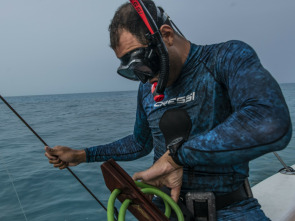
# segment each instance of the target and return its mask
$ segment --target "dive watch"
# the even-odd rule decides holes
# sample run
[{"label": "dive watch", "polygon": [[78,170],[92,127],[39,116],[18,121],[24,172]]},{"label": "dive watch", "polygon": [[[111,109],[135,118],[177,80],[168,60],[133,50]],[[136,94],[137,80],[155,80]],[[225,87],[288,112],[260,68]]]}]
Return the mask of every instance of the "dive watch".
[{"label": "dive watch", "polygon": [[179,137],[175,139],[170,142],[167,146],[167,151],[168,149],[170,153],[168,154],[171,156],[175,163],[181,166],[184,166],[180,162],[177,156],[177,152],[178,150],[185,141],[186,140],[182,137]]}]

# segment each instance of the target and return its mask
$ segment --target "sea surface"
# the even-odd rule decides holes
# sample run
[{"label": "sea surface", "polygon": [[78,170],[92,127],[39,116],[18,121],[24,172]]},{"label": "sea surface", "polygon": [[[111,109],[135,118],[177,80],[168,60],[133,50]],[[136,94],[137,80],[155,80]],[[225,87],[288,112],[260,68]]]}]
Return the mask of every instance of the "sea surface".
[{"label": "sea surface", "polygon": [[[53,221],[106,220],[106,212],[75,179],[67,170],[61,170],[51,167],[44,155],[44,146],[6,106],[0,101],[0,108],[0,221],[20,221],[24,220],[39,221]],[[136,109],[136,90],[127,92],[114,92],[35,96],[7,97],[6,99],[43,139],[49,146],[63,145],[78,149],[107,143],[123,137],[132,133]],[[110,194],[104,182],[100,167],[101,163],[90,163],[71,168],[96,196],[106,205]],[[250,183],[254,185],[264,179],[277,172],[282,166],[272,152],[250,162]],[[128,162],[118,162],[131,176],[135,172],[147,169],[152,163],[153,153],[139,160]],[[291,114],[294,132],[295,118],[295,84],[280,84],[285,97]],[[287,148],[278,153],[289,166],[295,164],[295,136],[293,132],[292,140]],[[127,214],[126,220],[136,220],[131,215]]]}]

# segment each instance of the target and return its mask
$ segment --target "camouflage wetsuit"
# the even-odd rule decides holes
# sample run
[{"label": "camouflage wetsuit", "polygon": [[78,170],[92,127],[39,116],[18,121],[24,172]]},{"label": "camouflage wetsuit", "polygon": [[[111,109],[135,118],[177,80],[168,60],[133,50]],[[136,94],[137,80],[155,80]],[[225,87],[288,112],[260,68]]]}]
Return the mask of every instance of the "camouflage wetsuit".
[{"label": "camouflage wetsuit", "polygon": [[[288,143],[291,137],[292,130],[288,109],[278,84],[269,73],[261,64],[254,50],[245,43],[238,41],[231,41],[224,43],[205,46],[192,45],[187,59],[182,69],[179,79],[165,91],[165,99],[161,102],[155,103],[150,91],[151,85],[148,83],[139,85],[136,121],[133,134],[110,144],[86,148],[87,162],[104,161],[110,158],[117,160],[133,160],[146,155],[154,148],[154,160],[158,159],[166,152],[165,141],[159,127],[159,120],[166,110],[174,108],[181,108],[187,111],[193,124],[189,140],[182,145],[178,152],[178,159],[184,166],[184,172],[182,189],[184,193],[191,190],[202,191],[212,191],[216,194],[222,194],[234,191],[241,186],[249,171],[249,161],[266,153],[283,149]],[[258,204],[256,199],[248,199],[218,211],[218,220],[261,220],[266,219]]]}]

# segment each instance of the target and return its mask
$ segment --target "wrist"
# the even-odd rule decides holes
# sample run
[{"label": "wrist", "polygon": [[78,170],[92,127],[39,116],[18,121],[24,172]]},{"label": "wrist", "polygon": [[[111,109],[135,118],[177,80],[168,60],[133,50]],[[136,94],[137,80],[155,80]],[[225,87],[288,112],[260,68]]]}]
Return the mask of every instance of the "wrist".
[{"label": "wrist", "polygon": [[81,163],[86,162],[86,154],[85,150],[76,150],[75,153],[76,151],[75,156],[75,158],[78,163]]},{"label": "wrist", "polygon": [[179,168],[184,166],[178,161],[176,160],[175,162],[175,156],[174,158],[169,154],[168,153],[168,158],[167,159],[170,164],[175,168],[177,168],[175,169]]},{"label": "wrist", "polygon": [[172,157],[170,158],[173,160],[174,164],[179,166],[182,167],[183,167],[183,165],[180,161],[178,157],[178,154],[176,154]]},{"label": "wrist", "polygon": [[185,141],[183,137],[178,137],[180,138],[177,138],[170,142],[167,146],[167,148],[169,152],[169,154],[174,163],[175,164],[179,166],[183,166],[183,165],[179,160],[178,155],[178,151],[179,149]]}]

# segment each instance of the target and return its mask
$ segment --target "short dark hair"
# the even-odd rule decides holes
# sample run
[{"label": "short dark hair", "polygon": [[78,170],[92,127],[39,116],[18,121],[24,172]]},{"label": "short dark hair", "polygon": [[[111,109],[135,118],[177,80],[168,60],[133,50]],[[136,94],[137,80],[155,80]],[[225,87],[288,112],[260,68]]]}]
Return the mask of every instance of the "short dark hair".
[{"label": "short dark hair", "polygon": [[[148,44],[147,40],[145,35],[149,32],[147,28],[135,9],[134,9],[132,3],[126,2],[118,8],[109,26],[110,38],[110,47],[115,50],[119,44],[119,40],[121,32],[124,29],[132,34],[137,38],[140,43],[144,44]],[[145,6],[148,10],[158,26],[159,28],[160,22],[157,18],[157,9],[155,3],[151,0],[142,0]],[[160,7],[161,13],[163,13],[163,9]]]}]

